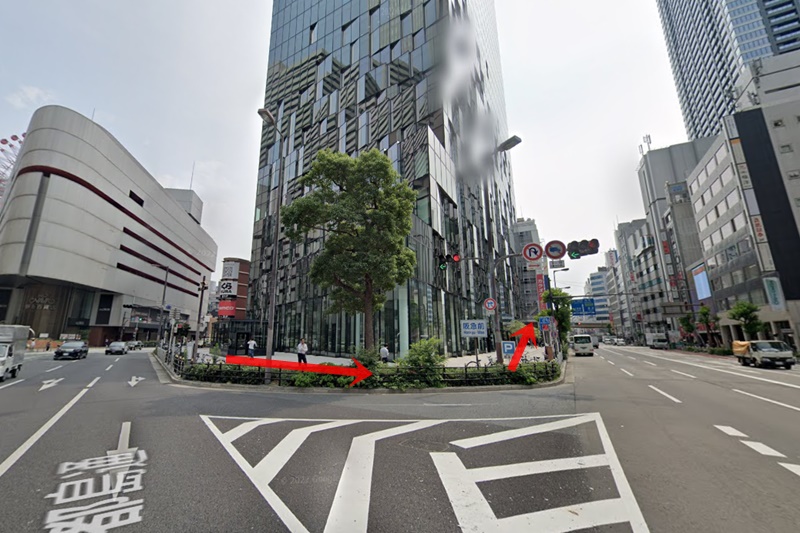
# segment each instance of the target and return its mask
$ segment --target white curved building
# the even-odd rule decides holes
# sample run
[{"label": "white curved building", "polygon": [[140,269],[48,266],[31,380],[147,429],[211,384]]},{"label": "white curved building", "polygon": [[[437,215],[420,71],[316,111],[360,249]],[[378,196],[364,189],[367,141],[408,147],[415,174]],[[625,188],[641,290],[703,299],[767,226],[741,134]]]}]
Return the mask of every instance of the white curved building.
[{"label": "white curved building", "polygon": [[52,339],[89,332],[92,345],[120,337],[154,338],[166,279],[165,303],[194,322],[199,304],[198,287],[205,276],[208,281],[216,263],[217,245],[200,224],[203,204],[192,191],[164,189],[108,131],[80,114],[59,106],[45,106],[34,113],[0,212],[0,322],[28,324],[38,333],[49,333]]}]

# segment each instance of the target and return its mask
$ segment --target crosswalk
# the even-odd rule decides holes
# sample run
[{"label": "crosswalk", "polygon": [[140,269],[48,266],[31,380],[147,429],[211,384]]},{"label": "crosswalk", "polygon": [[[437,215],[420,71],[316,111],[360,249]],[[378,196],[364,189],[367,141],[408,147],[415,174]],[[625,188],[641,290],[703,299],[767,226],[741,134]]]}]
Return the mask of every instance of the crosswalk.
[{"label": "crosswalk", "polygon": [[290,532],[350,533],[395,530],[399,517],[403,517],[405,530],[456,530],[477,532],[568,531],[618,524],[626,531],[643,532],[649,531],[599,413],[581,415],[482,419],[387,420],[245,418],[201,415],[204,423]]}]

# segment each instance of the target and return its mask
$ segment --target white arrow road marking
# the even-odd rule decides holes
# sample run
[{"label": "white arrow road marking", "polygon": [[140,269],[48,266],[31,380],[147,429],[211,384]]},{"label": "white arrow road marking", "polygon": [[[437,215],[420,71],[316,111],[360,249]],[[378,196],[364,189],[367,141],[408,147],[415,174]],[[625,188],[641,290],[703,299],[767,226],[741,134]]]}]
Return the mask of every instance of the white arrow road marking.
[{"label": "white arrow road marking", "polygon": [[54,367],[45,371],[47,373],[54,371],[63,367],[63,365],[59,365],[59,366]]},{"label": "white arrow road marking", "polygon": [[0,386],[0,389],[2,389],[13,386],[14,385],[22,382],[26,380],[24,379],[18,379],[10,383]]},{"label": "white arrow road marking", "polygon": [[51,388],[55,386],[61,381],[65,378],[60,378],[56,379],[46,380],[42,382],[43,384],[39,390],[38,392]]},{"label": "white arrow road marking", "polygon": [[146,379],[143,377],[139,377],[133,376],[130,381],[126,382],[132,387],[135,387],[137,384]]}]

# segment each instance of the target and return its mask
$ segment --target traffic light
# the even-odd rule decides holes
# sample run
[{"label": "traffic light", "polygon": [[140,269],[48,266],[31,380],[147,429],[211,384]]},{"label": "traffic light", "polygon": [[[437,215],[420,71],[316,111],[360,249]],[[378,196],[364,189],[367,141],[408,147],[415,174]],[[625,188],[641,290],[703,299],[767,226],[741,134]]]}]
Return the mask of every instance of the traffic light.
[{"label": "traffic light", "polygon": [[596,254],[599,253],[599,239],[590,239],[592,240],[571,241],[567,248],[567,255],[572,259],[579,259],[583,256]]},{"label": "traffic light", "polygon": [[440,254],[439,257],[439,269],[443,271],[448,268],[448,263],[459,263],[461,259],[459,254],[446,255]]}]

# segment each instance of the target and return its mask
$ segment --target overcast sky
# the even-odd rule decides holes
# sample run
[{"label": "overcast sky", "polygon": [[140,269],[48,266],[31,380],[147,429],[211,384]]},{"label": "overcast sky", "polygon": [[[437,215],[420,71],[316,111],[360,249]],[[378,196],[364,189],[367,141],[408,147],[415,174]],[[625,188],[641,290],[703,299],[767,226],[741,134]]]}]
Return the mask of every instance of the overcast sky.
[{"label": "overcast sky", "polygon": [[[255,110],[263,104],[272,2],[268,0],[211,1],[207,0],[41,0],[6,2],[0,16],[0,30],[5,46],[0,66],[0,138],[24,132],[34,109],[46,103],[59,103],[91,117],[109,130],[166,187],[189,187],[193,162],[197,162],[193,186],[205,203],[203,224],[219,245],[220,269],[222,257],[250,257],[260,126]],[[615,222],[644,216],[635,172],[642,135],[650,134],[656,148],[686,140],[654,0],[616,0],[613,5],[595,0],[496,0],[509,129],[524,140],[512,153],[518,215],[536,219],[543,240],[599,238],[602,250],[612,248]],[[570,283],[572,294],[582,294],[587,275],[603,263],[602,255],[569,262],[570,272],[559,275],[559,285]]]}]

